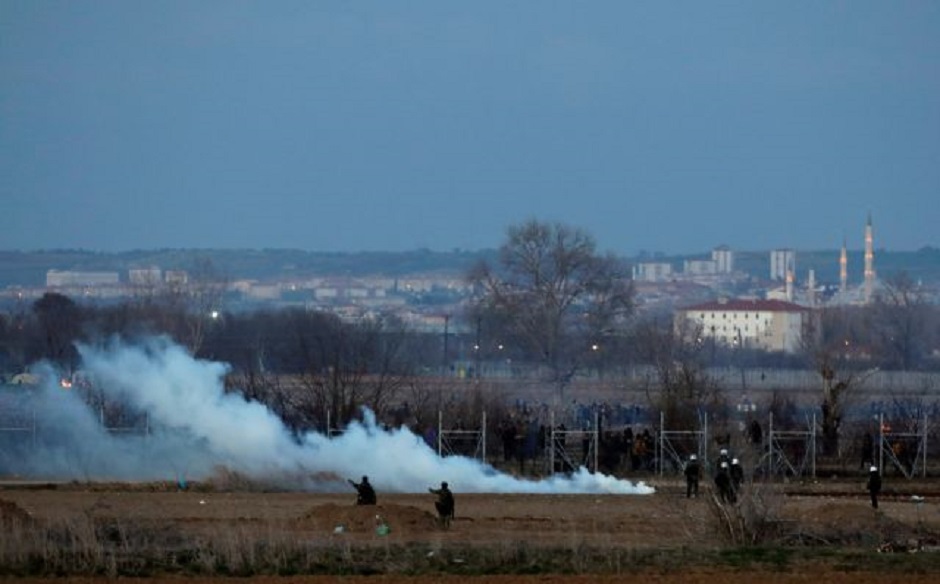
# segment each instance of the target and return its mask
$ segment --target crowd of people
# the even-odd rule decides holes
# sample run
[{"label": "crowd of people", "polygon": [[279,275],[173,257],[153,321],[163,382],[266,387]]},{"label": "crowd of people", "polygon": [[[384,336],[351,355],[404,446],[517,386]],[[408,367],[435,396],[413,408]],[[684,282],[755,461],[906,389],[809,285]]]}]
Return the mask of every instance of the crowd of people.
[{"label": "crowd of people", "polygon": [[[648,426],[636,431],[631,425],[615,430],[605,430],[601,428],[595,433],[593,423],[583,422],[580,426],[570,427],[562,421],[553,427],[534,418],[507,416],[498,423],[496,431],[501,448],[503,464],[518,463],[520,472],[524,472],[527,463],[534,461],[541,462],[547,457],[551,439],[554,435],[558,464],[593,467],[593,453],[594,437],[597,436],[597,459],[599,470],[609,473],[636,471],[653,471],[655,464],[655,437]],[[555,471],[570,471],[574,468],[556,468]]]}]

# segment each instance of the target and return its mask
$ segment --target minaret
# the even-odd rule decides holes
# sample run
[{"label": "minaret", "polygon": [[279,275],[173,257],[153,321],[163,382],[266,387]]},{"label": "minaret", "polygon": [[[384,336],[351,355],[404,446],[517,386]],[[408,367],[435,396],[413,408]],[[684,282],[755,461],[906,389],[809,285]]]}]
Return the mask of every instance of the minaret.
[{"label": "minaret", "polygon": [[847,265],[848,267],[847,250],[844,238],[839,261],[840,287],[840,296],[844,299],[847,292],[848,274]]},{"label": "minaret", "polygon": [[864,301],[866,304],[871,301],[873,293],[875,276],[874,265],[873,238],[873,232],[871,214],[869,213],[865,231],[864,273]]},{"label": "minaret", "polygon": [[815,292],[816,283],[815,276],[815,271],[811,268],[808,273],[807,292],[807,302],[810,307],[815,307],[816,303]]},{"label": "minaret", "polygon": [[793,298],[794,275],[793,271],[788,269],[786,273],[785,286],[785,296],[787,301],[792,302]]}]

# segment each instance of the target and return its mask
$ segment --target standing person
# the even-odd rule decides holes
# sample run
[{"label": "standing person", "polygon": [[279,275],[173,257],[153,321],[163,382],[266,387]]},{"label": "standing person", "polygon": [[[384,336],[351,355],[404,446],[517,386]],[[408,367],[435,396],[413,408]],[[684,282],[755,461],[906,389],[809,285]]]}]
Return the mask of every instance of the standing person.
[{"label": "standing person", "polygon": [[687,498],[691,498],[693,496],[698,497],[699,487],[699,481],[701,474],[701,467],[696,455],[691,454],[684,470],[687,486]]},{"label": "standing person", "polygon": [[729,469],[729,464],[726,462],[722,462],[714,479],[717,490],[718,490],[719,498],[722,503],[735,503],[735,498],[732,486]]},{"label": "standing person", "polygon": [[361,482],[357,483],[350,479],[348,481],[357,491],[357,505],[375,505],[377,501],[376,493],[367,476],[363,476]]},{"label": "standing person", "polygon": [[499,432],[502,443],[504,462],[510,462],[512,459],[514,454],[515,440],[515,427],[512,420],[504,420],[500,425]]},{"label": "standing person", "polygon": [[730,465],[730,476],[733,490],[736,495],[739,491],[744,479],[744,472],[738,458],[733,458]]},{"label": "standing person", "polygon": [[755,418],[751,423],[749,427],[749,439],[751,443],[755,446],[759,448],[762,444],[762,429],[759,422]]},{"label": "standing person", "polygon": [[653,460],[655,451],[654,444],[654,439],[648,428],[645,428],[641,436],[644,445],[643,448],[644,453],[642,463],[644,469],[653,470]]},{"label": "standing person", "polygon": [[622,453],[622,457],[624,470],[632,470],[633,466],[631,463],[631,459],[633,450],[634,435],[631,427],[626,427],[623,432],[622,440],[621,441],[623,450]]},{"label": "standing person", "polygon": [[878,509],[878,496],[882,487],[882,480],[876,466],[871,466],[866,487],[870,494],[871,504],[874,509]]},{"label": "standing person", "polygon": [[440,522],[443,527],[448,527],[455,514],[455,503],[453,495],[448,486],[446,481],[441,483],[441,487],[438,489],[429,488],[430,493],[437,495],[438,499],[435,503],[435,507],[438,513]]},{"label": "standing person", "polygon": [[874,441],[871,432],[866,432],[863,437],[862,442],[860,468],[864,468],[866,464],[871,465],[874,461]]}]

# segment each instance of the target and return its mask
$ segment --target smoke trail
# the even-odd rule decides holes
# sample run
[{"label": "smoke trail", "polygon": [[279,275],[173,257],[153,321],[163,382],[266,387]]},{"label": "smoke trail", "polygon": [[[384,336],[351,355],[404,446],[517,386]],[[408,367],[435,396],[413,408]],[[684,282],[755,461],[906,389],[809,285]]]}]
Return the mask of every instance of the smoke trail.
[{"label": "smoke trail", "polygon": [[0,458],[0,472],[15,472],[38,478],[164,480],[182,477],[192,480],[210,478],[219,466],[259,479],[306,477],[306,487],[327,490],[348,489],[344,478],[368,475],[377,489],[388,492],[423,492],[445,480],[460,492],[652,494],[653,488],[582,469],[571,476],[556,476],[538,481],[513,478],[473,459],[456,456],[440,458],[423,440],[406,428],[383,430],[368,411],[363,422],[351,424],[342,436],[331,438],[312,432],[298,438],[292,435],[277,416],[264,405],[224,391],[223,378],[228,369],[225,364],[194,359],[180,347],[160,337],[134,347],[117,341],[105,348],[79,347],[85,369],[109,398],[148,414],[151,431],[145,436],[118,436],[107,432],[83,399],[50,383],[40,389],[36,401],[43,420],[42,443],[15,460]]}]

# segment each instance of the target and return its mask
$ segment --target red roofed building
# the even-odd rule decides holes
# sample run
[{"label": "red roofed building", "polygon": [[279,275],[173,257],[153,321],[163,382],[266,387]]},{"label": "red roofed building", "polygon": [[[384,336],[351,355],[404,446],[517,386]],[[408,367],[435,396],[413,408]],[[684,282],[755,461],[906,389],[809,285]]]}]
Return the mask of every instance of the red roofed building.
[{"label": "red roofed building", "polygon": [[814,312],[800,305],[780,300],[723,299],[694,305],[678,310],[676,314],[676,329],[699,338],[710,338],[725,345],[792,353],[800,350],[804,333],[808,330],[818,330],[819,327],[807,328],[816,316]]}]

